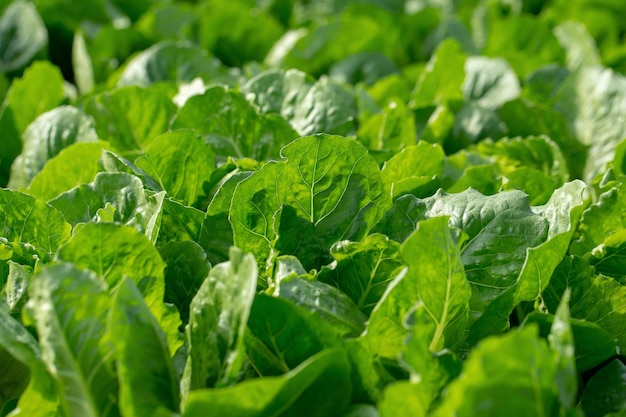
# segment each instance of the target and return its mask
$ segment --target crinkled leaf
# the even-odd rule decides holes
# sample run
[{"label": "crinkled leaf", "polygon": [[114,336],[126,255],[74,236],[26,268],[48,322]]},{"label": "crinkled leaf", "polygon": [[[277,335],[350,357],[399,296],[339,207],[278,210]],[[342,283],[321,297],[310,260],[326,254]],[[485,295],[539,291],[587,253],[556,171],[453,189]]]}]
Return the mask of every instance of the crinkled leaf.
[{"label": "crinkled leaf", "polygon": [[27,290],[33,274],[33,267],[26,265],[21,265],[15,262],[8,260],[8,274],[6,282],[3,287],[1,285],[2,294],[0,294],[0,311],[6,307],[7,312],[14,316],[18,316],[27,299]]},{"label": "crinkled leaf", "polygon": [[66,222],[62,213],[55,208],[32,197],[22,193],[5,189],[0,189],[0,232],[5,248],[12,251],[16,261],[23,264],[30,264],[34,263],[33,255],[45,260],[64,242],[70,237],[71,226]]},{"label": "crinkled leaf", "polygon": [[106,316],[109,310],[110,300],[105,283],[99,279],[91,272],[78,270],[74,265],[66,263],[44,268],[34,278],[29,289],[30,299],[28,307],[35,322],[42,351],[42,356],[50,372],[59,383],[62,408],[67,415],[96,416],[119,416],[117,404],[118,382],[115,373],[111,342],[106,334]]},{"label": "crinkled leaf", "polygon": [[585,145],[590,146],[589,155],[584,172],[584,178],[590,181],[598,174],[604,171],[607,165],[613,158],[615,149],[620,141],[626,137],[626,78],[610,69],[599,67],[585,67],[567,77],[559,87],[556,96],[555,108],[564,114],[571,125],[578,140]]},{"label": "crinkled leaf", "polygon": [[99,221],[98,210],[103,209],[108,204],[115,209],[113,218],[114,222],[128,225],[133,227],[154,241],[158,235],[161,210],[165,192],[154,194],[144,190],[142,182],[135,176],[123,173],[98,173],[92,183],[80,185],[50,201],[51,205],[63,213],[67,221],[73,225],[95,221]]},{"label": "crinkled leaf", "polygon": [[108,333],[115,350],[115,361],[120,383],[119,401],[120,411],[126,415],[151,417],[157,408],[163,407],[169,410],[178,411],[179,402],[178,383],[171,363],[166,336],[144,301],[142,295],[131,279],[123,278],[113,297],[108,318]]},{"label": "crinkled leaf", "polygon": [[31,181],[44,167],[49,160],[60,153],[64,149],[77,142],[97,142],[98,138],[92,119],[76,108],[69,106],[61,106],[40,115],[27,127],[22,136],[23,142],[23,151],[15,160],[11,169],[11,176],[8,186],[12,188],[26,187]]},{"label": "crinkled leaf", "polygon": [[236,382],[245,358],[244,335],[256,289],[258,269],[254,258],[250,255],[244,255],[239,249],[233,248],[230,252],[230,261],[214,266],[191,302],[189,324],[187,328],[187,337],[189,353],[182,382],[183,396],[189,396],[191,391],[205,388],[227,386]]},{"label": "crinkled leaf", "polygon": [[597,66],[601,65],[601,60],[595,42],[581,22],[569,21],[564,21],[553,29],[554,34],[565,51],[565,58],[566,66],[570,71],[575,71],[585,66]]},{"label": "crinkled leaf", "polygon": [[321,78],[317,83],[304,73],[295,70],[279,71],[274,70],[263,72],[252,78],[241,88],[246,97],[259,107],[262,113],[275,112],[283,116],[301,136],[320,133],[347,135],[356,133],[357,105],[356,96],[352,90],[327,78]]}]

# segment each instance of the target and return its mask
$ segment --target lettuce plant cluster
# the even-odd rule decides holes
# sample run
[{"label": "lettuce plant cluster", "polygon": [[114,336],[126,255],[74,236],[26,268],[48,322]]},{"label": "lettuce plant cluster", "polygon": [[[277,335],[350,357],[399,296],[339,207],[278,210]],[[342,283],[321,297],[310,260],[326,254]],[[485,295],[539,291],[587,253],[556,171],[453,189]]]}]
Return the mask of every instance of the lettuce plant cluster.
[{"label": "lettuce plant cluster", "polygon": [[626,416],[626,48],[626,4],[621,0],[315,0],[80,0],[0,0],[0,407],[1,417],[191,417],[614,416]]}]

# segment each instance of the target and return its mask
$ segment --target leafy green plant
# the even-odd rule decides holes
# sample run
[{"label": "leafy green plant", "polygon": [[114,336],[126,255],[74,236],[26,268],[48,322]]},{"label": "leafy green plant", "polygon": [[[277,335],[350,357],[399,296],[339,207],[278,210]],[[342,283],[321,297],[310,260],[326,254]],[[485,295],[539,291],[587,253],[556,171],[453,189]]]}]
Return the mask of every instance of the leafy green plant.
[{"label": "leafy green plant", "polygon": [[626,78],[624,7],[621,1],[564,1],[258,0],[136,1],[0,0],[0,377],[0,417],[147,416],[322,416],[326,417],[469,416],[623,416],[626,411],[626,234],[625,230]]}]

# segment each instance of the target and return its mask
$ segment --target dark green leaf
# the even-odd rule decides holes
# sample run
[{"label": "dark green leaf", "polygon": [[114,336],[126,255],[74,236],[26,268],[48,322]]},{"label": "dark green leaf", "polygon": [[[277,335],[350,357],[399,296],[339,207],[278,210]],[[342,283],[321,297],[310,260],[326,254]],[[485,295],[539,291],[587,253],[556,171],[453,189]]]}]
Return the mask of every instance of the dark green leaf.
[{"label": "dark green leaf", "polygon": [[612,412],[623,412],[626,408],[626,365],[617,359],[614,359],[596,373],[588,383],[586,388],[583,392],[582,399],[582,407],[587,415],[606,415]]}]

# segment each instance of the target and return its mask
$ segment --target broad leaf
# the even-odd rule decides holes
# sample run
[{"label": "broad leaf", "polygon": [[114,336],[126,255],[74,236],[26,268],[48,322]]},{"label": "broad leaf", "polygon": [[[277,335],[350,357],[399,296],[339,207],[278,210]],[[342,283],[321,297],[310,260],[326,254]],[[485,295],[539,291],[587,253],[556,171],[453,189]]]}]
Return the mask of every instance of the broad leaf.
[{"label": "broad leaf", "polygon": [[[274,247],[283,253],[298,256],[307,270],[328,258],[327,251],[334,242],[347,239],[356,240],[365,236],[389,204],[389,198],[383,191],[383,186],[377,165],[364,148],[354,141],[336,136],[317,135],[300,138],[284,148],[281,154],[288,160],[275,163],[269,163],[239,184],[234,194],[230,220],[233,227],[235,245],[253,253],[260,265],[264,265]],[[274,218],[281,212],[276,224]],[[273,245],[275,238],[280,239]]]},{"label": "broad leaf", "polygon": [[220,86],[211,87],[201,95],[191,97],[179,111],[172,124],[174,129],[183,128],[194,129],[197,133],[203,135],[206,141],[212,148],[215,154],[224,158],[230,156],[239,158],[248,157],[258,160],[277,158],[280,148],[298,136],[285,120],[275,115],[267,115],[259,114],[255,108],[245,98],[242,94]]}]

